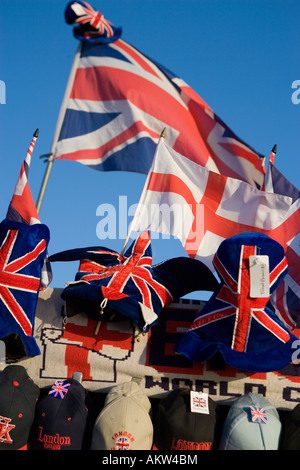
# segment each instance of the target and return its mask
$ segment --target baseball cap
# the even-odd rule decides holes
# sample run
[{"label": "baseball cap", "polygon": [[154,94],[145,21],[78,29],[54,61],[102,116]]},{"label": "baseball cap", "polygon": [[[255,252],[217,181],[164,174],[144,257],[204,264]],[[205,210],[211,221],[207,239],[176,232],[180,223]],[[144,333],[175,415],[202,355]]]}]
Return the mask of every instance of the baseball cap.
[{"label": "baseball cap", "polygon": [[284,430],[283,435],[281,447],[282,450],[300,450],[300,404],[297,404],[287,415],[284,426]]},{"label": "baseball cap", "polygon": [[279,448],[282,427],[279,415],[275,407],[261,394],[249,393],[235,400],[232,405],[225,420],[223,427],[219,446],[219,450],[278,450]]},{"label": "baseball cap", "polygon": [[[162,398],[158,404],[154,419],[154,449],[159,450],[211,450],[214,442],[216,421],[216,404],[208,395],[195,392],[191,392],[188,388],[178,388],[168,393],[166,397]],[[198,398],[199,408],[196,412],[191,405],[192,397]],[[201,406],[201,399],[203,404]]]},{"label": "baseball cap", "polygon": [[36,405],[40,394],[40,389],[29,376],[25,368],[20,365],[8,365],[0,374],[0,450],[27,450],[29,446],[30,432],[34,419]]},{"label": "baseball cap", "polygon": [[89,394],[79,381],[73,379],[59,380],[55,381],[50,390],[45,393],[38,403],[36,409],[35,419],[32,431],[32,448],[35,450],[85,450],[89,448],[90,444],[90,439],[93,426],[93,420],[95,416],[94,405],[90,398]]},{"label": "baseball cap", "polygon": [[91,448],[93,450],[150,450],[153,442],[153,425],[150,414],[151,412],[151,403],[148,397],[141,389],[139,384],[134,380],[114,386],[108,393],[105,399],[104,406],[95,422],[93,433]]}]

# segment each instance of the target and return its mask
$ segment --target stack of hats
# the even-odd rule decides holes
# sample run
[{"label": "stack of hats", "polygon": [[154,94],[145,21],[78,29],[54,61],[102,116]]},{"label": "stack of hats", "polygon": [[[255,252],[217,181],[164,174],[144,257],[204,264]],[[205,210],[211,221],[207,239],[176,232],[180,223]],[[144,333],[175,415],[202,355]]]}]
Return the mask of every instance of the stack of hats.
[{"label": "stack of hats", "polygon": [[133,380],[116,386],[111,389],[107,395],[105,401],[104,406],[95,423],[92,440],[91,450],[151,450],[153,441],[153,425],[151,417],[151,402],[141,389],[137,381]]},{"label": "stack of hats", "polygon": [[154,450],[212,450],[215,438],[216,422],[216,404],[210,397],[204,394],[198,394],[186,388],[180,388],[172,391],[164,398],[160,400],[154,419]]},{"label": "stack of hats", "polygon": [[63,381],[58,380],[53,384],[48,393],[41,397],[36,407],[35,419],[32,429],[32,446],[33,450],[85,450],[90,449],[91,433],[95,412],[94,404],[90,398],[89,394],[85,389],[80,382],[72,378]]},{"label": "stack of hats", "polygon": [[32,380],[28,375],[24,367],[19,365],[8,365],[0,374],[0,450],[26,450],[29,448],[30,436],[30,432],[34,419],[36,406],[40,393],[40,389]]},{"label": "stack of hats", "polygon": [[250,393],[236,399],[233,403],[229,411],[224,424],[221,439],[219,445],[219,450],[278,450],[280,443],[282,426],[279,415],[275,407],[265,398],[260,394]]}]

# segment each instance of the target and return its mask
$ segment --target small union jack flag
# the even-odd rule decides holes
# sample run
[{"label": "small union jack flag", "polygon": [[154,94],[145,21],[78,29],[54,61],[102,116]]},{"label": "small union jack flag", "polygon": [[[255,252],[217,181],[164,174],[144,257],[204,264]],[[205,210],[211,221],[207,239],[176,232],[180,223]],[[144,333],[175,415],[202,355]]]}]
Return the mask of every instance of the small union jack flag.
[{"label": "small union jack flag", "polygon": [[193,406],[197,407],[202,408],[207,406],[207,404],[206,400],[200,397],[195,397],[194,395],[193,400]]},{"label": "small union jack flag", "polygon": [[119,437],[116,442],[116,450],[130,450],[130,442],[128,438],[126,437]]},{"label": "small union jack flag", "polygon": [[252,422],[261,423],[267,423],[268,421],[267,415],[265,409],[263,408],[252,406],[250,406],[251,414],[251,418]]},{"label": "small union jack flag", "polygon": [[70,385],[70,383],[65,382],[58,380],[57,380],[50,389],[49,394],[50,395],[57,398],[63,399],[67,393],[69,389]]}]

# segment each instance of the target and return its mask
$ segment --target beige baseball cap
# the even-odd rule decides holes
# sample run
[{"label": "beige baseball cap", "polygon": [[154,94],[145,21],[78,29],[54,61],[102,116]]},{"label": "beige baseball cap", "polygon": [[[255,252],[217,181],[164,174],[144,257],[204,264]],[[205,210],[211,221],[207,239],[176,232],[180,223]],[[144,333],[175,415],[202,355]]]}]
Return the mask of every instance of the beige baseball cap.
[{"label": "beige baseball cap", "polygon": [[151,404],[149,399],[145,393],[141,390],[140,385],[133,380],[116,386],[111,389],[107,395],[105,401],[104,406],[97,419],[94,425],[91,448],[93,450],[151,450],[153,441],[153,423],[150,415],[151,411]]}]

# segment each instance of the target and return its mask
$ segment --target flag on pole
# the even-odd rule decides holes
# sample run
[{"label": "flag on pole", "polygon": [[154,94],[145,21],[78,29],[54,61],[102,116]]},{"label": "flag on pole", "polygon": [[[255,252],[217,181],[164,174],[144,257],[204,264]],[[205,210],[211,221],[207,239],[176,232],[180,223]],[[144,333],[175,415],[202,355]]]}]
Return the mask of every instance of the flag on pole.
[{"label": "flag on pole", "polygon": [[[6,216],[7,219],[23,223],[28,225],[32,225],[41,223],[36,208],[28,182],[28,174],[31,161],[31,158],[34,147],[39,134],[38,129],[37,129],[34,134],[21,168],[12,198],[10,202]],[[48,255],[47,253],[41,275],[42,288],[48,287],[52,280],[52,271],[50,263],[48,259]]]},{"label": "flag on pole", "polygon": [[137,49],[119,37],[122,30],[108,37],[104,28],[104,37],[90,25],[97,24],[97,13],[85,2],[71,2],[66,8],[66,16],[69,24],[76,24],[73,34],[81,40],[71,71],[56,128],[51,151],[54,160],[68,160],[78,162],[96,170],[117,170],[132,171],[147,174],[150,168],[162,127],[168,127],[167,141],[169,146],[190,160],[218,173],[245,181],[255,187],[261,188],[264,180],[264,157],[238,137],[213,111],[196,92],[181,79],[143,54]]},{"label": "flag on pole", "polygon": [[285,247],[287,260],[288,260],[289,272],[281,284],[271,297],[271,302],[278,317],[291,328],[295,327],[297,319],[300,315],[300,236],[299,232],[300,226],[300,191],[274,166],[274,160],[270,159],[266,174],[265,191],[271,193],[275,193],[291,197],[292,203],[286,215],[284,225],[285,231],[283,247]]},{"label": "flag on pole", "polygon": [[288,240],[286,231],[288,227],[283,224],[291,203],[291,198],[287,196],[261,191],[242,181],[212,172],[176,152],[168,146],[164,139],[160,139],[155,157],[144,188],[135,214],[130,227],[131,231],[148,230],[172,235],[178,237],[189,256],[200,260],[214,271],[212,260],[218,247],[223,240],[243,232],[263,232],[283,244]]},{"label": "flag on pole", "polygon": [[31,225],[36,223],[40,223],[40,221],[32,195],[28,182],[28,174],[33,150],[39,133],[37,128],[34,134],[21,168],[20,174],[15,187],[14,193],[9,205],[6,217],[11,220],[14,220]]}]

